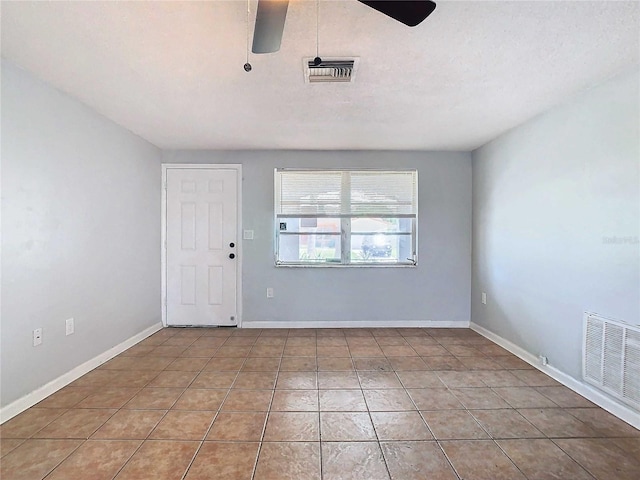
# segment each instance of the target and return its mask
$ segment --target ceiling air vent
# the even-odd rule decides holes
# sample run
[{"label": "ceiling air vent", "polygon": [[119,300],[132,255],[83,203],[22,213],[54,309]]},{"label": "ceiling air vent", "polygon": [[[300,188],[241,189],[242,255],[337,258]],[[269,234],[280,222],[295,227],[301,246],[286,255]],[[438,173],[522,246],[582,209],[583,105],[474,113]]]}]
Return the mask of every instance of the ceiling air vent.
[{"label": "ceiling air vent", "polygon": [[305,82],[310,83],[351,83],[355,80],[355,76],[359,60],[358,58],[342,59],[325,59],[318,65],[314,65],[314,58],[304,58],[303,63],[305,78]]}]

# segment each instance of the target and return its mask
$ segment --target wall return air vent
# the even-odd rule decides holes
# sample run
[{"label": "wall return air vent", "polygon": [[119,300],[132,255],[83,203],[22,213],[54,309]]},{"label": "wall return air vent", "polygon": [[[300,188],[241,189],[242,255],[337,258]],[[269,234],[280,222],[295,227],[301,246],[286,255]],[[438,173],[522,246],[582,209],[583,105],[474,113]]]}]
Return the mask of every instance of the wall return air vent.
[{"label": "wall return air vent", "polygon": [[359,58],[338,58],[324,59],[317,65],[314,64],[314,58],[303,58],[303,65],[305,80],[306,83],[353,83],[359,62]]},{"label": "wall return air vent", "polygon": [[626,403],[637,410],[640,410],[640,326],[635,326],[607,319],[591,313],[584,314],[583,376],[584,380]]}]

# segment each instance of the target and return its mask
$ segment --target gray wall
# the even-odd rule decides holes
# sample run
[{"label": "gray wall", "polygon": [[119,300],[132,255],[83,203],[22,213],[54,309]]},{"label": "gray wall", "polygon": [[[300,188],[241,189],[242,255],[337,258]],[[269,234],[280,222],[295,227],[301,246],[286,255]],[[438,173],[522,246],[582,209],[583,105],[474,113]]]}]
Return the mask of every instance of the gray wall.
[{"label": "gray wall", "polygon": [[[314,321],[428,321],[468,323],[470,318],[471,238],[471,159],[468,153],[378,152],[245,151],[237,152],[203,151],[165,151],[162,158],[164,163],[241,163],[243,168],[243,228],[254,230],[255,240],[243,242],[243,320],[252,322],[263,321],[299,322]],[[274,266],[273,171],[274,167],[316,167],[417,168],[419,172],[419,263],[417,268],[291,268]],[[267,287],[274,287],[275,297],[267,300],[265,292]]]},{"label": "gray wall", "polygon": [[[14,66],[2,61],[2,207],[1,406],[6,405],[147,328],[160,320],[160,150]],[[32,329],[43,327],[43,345],[32,347]],[[75,335],[65,336],[65,319],[75,317]]]},{"label": "gray wall", "polygon": [[[640,323],[640,170],[639,76],[637,71],[615,79],[515,129],[473,153],[473,262],[472,321],[534,354],[548,356],[550,365],[579,380],[581,376],[582,329],[583,312],[588,311],[633,323]],[[487,292],[488,302],[485,307],[480,300],[482,291]]]}]

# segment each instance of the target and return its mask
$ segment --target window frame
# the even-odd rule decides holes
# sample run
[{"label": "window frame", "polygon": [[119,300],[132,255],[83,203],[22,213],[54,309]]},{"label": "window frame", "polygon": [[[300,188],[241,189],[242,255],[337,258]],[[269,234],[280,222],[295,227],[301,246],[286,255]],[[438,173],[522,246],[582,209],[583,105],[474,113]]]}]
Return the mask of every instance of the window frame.
[{"label": "window frame", "polygon": [[[419,193],[418,182],[418,170],[414,168],[388,169],[346,168],[274,168],[274,261],[276,267],[309,267],[313,268],[324,267],[334,268],[355,267],[397,268],[416,267],[418,263],[418,221],[419,217],[418,202]],[[283,214],[278,212],[278,194],[282,192],[279,183],[281,172],[297,172],[314,173],[339,172],[343,173],[341,184],[339,203],[343,209],[345,200],[351,207],[351,190],[350,179],[345,186],[345,173],[349,174],[362,172],[412,173],[413,177],[412,209],[415,213],[374,214],[322,214],[318,215],[308,214]],[[313,235],[337,236],[340,240],[340,258],[335,261],[325,259],[321,261],[311,261],[307,260],[289,261],[279,260],[281,236],[298,235],[305,235],[302,231],[292,232],[281,230],[280,221],[287,218],[311,218],[315,219],[326,218],[340,218],[340,232],[314,232]],[[352,258],[351,241],[353,236],[365,236],[379,234],[391,236],[410,237],[410,257],[403,261],[399,259],[393,262],[360,260],[355,262]],[[387,232],[353,232],[352,223],[353,218],[367,218],[374,219],[383,218],[406,219],[412,220],[409,231]]]}]

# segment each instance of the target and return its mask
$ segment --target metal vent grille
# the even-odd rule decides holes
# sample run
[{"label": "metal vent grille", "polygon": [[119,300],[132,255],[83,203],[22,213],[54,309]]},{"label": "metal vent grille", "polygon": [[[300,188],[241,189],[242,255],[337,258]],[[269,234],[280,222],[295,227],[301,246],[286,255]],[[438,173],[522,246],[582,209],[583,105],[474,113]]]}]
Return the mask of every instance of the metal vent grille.
[{"label": "metal vent grille", "polygon": [[310,83],[352,83],[355,79],[355,75],[359,59],[355,58],[347,59],[336,59],[324,60],[318,65],[314,65],[313,58],[304,58],[303,63],[305,78],[305,82]]},{"label": "metal vent grille", "polygon": [[640,410],[640,328],[600,317],[593,314],[585,313],[583,365],[583,376],[584,380],[621,400],[636,409]]}]

